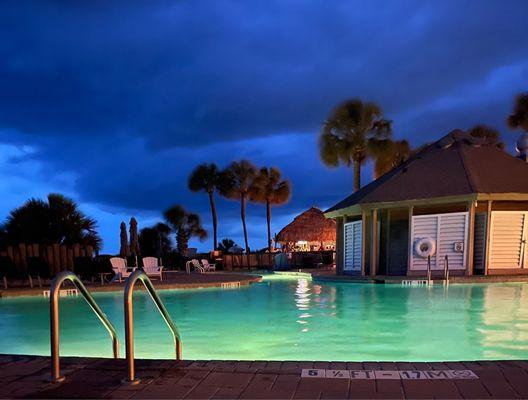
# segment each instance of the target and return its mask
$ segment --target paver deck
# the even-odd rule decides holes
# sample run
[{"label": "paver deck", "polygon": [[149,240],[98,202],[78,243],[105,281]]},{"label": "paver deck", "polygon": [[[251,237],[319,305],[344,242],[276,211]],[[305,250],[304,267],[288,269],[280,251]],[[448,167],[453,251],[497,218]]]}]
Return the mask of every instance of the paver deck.
[{"label": "paver deck", "polygon": [[[154,398],[215,399],[329,399],[352,398],[434,398],[471,399],[494,398],[515,399],[528,398],[528,361],[447,362],[443,363],[343,362],[210,361],[136,360],[137,376],[141,378],[140,384],[134,386],[121,384],[121,380],[125,375],[125,360],[90,358],[61,358],[61,364],[66,380],[58,384],[48,383],[50,363],[49,357],[0,355],[0,398],[106,398],[129,399]],[[472,370],[480,379],[464,380],[460,379],[444,380],[357,379],[301,378],[302,368],[365,370]]]}]

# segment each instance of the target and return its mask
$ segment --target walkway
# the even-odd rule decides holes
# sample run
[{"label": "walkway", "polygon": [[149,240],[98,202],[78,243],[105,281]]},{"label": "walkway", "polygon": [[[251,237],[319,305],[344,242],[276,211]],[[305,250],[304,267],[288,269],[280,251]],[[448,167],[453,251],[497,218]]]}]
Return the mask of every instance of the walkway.
[{"label": "walkway", "polygon": [[[528,398],[528,361],[419,363],[386,363],[366,362],[362,363],[326,362],[264,362],[197,361],[141,360],[136,362],[137,374],[143,380],[136,386],[123,385],[119,382],[125,375],[125,360],[77,358],[62,358],[61,363],[67,381],[55,385],[45,382],[49,377],[49,358],[45,357],[0,355],[0,398],[130,398],[243,399],[306,399],[369,398],[504,398],[512,399]],[[386,371],[386,376],[395,375],[391,371],[414,371],[472,370],[479,379],[393,379],[364,379],[360,371]],[[355,371],[352,375],[361,379],[301,378],[301,371],[309,368]]]}]

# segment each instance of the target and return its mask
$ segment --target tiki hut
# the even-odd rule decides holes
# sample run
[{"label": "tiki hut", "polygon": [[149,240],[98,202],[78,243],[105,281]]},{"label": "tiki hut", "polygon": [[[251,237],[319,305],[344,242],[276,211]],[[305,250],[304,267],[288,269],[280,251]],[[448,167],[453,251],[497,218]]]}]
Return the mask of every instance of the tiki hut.
[{"label": "tiki hut", "polygon": [[334,250],[336,239],[336,224],[334,220],[325,218],[323,211],[316,207],[311,208],[300,214],[289,224],[282,229],[277,235],[277,241],[286,251],[311,251]]}]

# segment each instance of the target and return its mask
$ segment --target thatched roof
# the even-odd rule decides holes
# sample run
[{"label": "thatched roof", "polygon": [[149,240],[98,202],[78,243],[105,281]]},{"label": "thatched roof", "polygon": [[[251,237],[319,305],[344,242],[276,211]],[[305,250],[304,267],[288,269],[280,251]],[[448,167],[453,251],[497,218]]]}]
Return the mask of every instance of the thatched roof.
[{"label": "thatched roof", "polygon": [[311,208],[297,216],[291,223],[286,226],[278,233],[277,238],[278,242],[289,242],[306,241],[310,242],[333,241],[335,242],[336,238],[336,225],[334,220],[325,218],[323,211],[316,207],[311,207]]}]

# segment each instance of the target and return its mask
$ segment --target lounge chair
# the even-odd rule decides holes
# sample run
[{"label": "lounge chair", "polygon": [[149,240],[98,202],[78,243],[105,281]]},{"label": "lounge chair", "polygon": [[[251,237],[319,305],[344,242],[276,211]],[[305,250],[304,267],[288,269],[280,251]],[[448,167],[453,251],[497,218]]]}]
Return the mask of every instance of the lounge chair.
[{"label": "lounge chair", "polygon": [[162,281],[162,271],[164,267],[159,265],[158,264],[158,259],[155,257],[145,257],[142,259],[143,265],[143,269],[146,274],[150,277],[153,276],[157,276],[161,279],[159,280]]},{"label": "lounge chair", "polygon": [[203,268],[205,272],[212,271],[216,271],[216,264],[212,263],[208,263],[210,262],[206,259],[202,259],[201,262]]},{"label": "lounge chair", "polygon": [[192,259],[190,262],[193,268],[202,274],[205,273],[205,269],[204,268],[197,259]]},{"label": "lounge chair", "polygon": [[116,278],[121,282],[123,278],[128,278],[136,269],[137,271],[137,267],[129,267],[128,268],[126,259],[125,259],[118,257],[112,257],[114,258],[110,258],[110,261],[112,266],[112,270],[113,270],[115,274],[115,278]]}]

